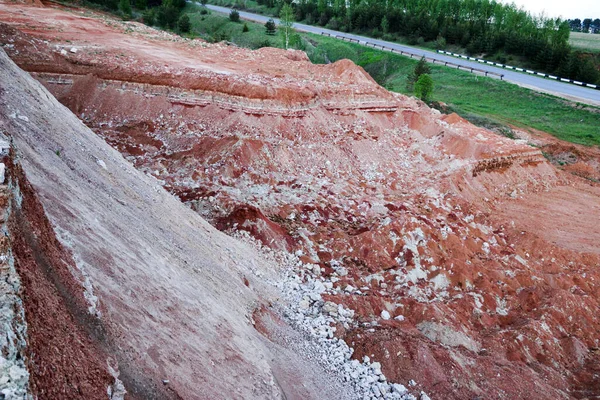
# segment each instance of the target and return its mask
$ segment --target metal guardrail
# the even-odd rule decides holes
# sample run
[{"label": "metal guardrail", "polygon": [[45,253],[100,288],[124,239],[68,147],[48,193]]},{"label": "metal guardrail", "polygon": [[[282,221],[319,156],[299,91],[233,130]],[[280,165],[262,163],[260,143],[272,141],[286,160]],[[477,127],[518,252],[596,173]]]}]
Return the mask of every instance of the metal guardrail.
[{"label": "metal guardrail", "polygon": [[600,90],[600,85],[591,84],[578,81],[570,79],[558,77],[553,75],[512,66],[494,62],[478,58],[471,57],[455,53],[445,51],[441,50],[438,50],[438,53],[478,62],[506,69],[514,70],[516,71],[547,78],[584,87]]},{"label": "metal guardrail", "polygon": [[[473,73],[477,72],[485,75],[486,76],[493,75],[498,76],[503,81],[504,74],[488,71],[468,66],[445,61],[431,57],[425,56],[425,59],[435,64],[437,62],[446,66],[450,66],[465,70]],[[393,49],[386,46],[368,42],[361,42],[366,46],[401,55],[406,55],[412,58],[415,57],[421,58],[421,55],[406,51]],[[321,32],[321,35],[325,36],[334,37],[348,42],[360,44],[360,40],[337,35],[334,36],[325,32]]]}]

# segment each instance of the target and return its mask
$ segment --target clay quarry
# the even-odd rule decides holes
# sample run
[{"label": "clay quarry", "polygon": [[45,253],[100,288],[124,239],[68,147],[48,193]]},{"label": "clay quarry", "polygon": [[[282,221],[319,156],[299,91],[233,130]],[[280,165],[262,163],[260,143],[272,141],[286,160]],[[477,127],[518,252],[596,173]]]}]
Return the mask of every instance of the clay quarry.
[{"label": "clay quarry", "polygon": [[[0,0],[0,129],[2,238],[0,248],[0,399],[600,399],[600,185],[596,183],[600,173],[600,150],[559,141],[541,131],[515,141],[473,125],[455,114],[444,115],[414,98],[386,91],[361,68],[346,60],[325,65],[313,65],[303,52],[270,48],[251,50],[187,39],[93,11],[49,3],[22,4]],[[579,164],[558,170],[541,151],[557,156],[573,151],[583,155]]]}]

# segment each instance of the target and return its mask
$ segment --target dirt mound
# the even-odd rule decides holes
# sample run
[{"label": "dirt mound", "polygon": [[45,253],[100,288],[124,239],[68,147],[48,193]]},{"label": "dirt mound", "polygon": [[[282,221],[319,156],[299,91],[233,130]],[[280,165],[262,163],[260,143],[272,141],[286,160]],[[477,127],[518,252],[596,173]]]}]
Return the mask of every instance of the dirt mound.
[{"label": "dirt mound", "polygon": [[[293,251],[310,272],[328,284],[322,292],[332,311],[338,303],[355,311],[358,326],[335,325],[335,334],[356,350],[354,356],[378,359],[386,375],[406,384],[416,376],[427,393],[440,398],[585,398],[599,395],[597,350],[600,345],[599,245],[594,221],[600,220],[599,187],[553,168],[539,149],[522,140],[512,140],[474,126],[455,115],[444,116],[414,99],[386,92],[349,60],[325,66],[312,65],[301,55],[268,48],[256,52],[159,35],[135,23],[107,22],[55,9],[24,16],[0,5],[0,18],[20,31],[1,25],[0,31],[9,55],[88,125],[143,172],[155,178],[199,214],[223,229],[246,230],[267,245]],[[67,38],[75,51],[61,45]]]}]

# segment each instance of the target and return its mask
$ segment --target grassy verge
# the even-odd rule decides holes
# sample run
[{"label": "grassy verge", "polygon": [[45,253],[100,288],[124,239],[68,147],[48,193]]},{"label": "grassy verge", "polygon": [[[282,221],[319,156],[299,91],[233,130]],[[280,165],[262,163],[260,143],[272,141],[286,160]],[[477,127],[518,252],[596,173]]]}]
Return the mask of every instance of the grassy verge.
[{"label": "grassy verge", "polygon": [[[547,132],[565,141],[588,145],[600,145],[600,109],[570,102],[549,95],[537,93],[499,80],[483,77],[441,66],[431,65],[432,75],[435,83],[434,100],[448,104],[448,109],[468,119],[475,124],[502,131],[507,124],[524,128],[529,127]],[[407,94],[406,83],[407,75],[413,70],[417,60],[322,36],[302,33],[298,47],[306,52],[310,59],[316,63],[334,62],[343,58],[348,58],[364,68],[378,83],[392,91]],[[201,14],[203,7],[189,4],[184,11],[189,14],[192,26],[192,32],[208,40],[228,40],[240,46],[254,49],[265,46],[282,47],[282,41],[280,35],[268,36],[263,25],[246,21],[249,32],[243,32],[243,23],[232,23],[226,16],[208,11],[208,14]]]},{"label": "grassy verge", "polygon": [[578,32],[571,32],[570,34],[569,43],[575,48],[584,51],[595,53],[600,53],[600,34],[593,34]]},{"label": "grassy verge", "polygon": [[[202,11],[206,9],[200,6],[188,4],[183,12],[188,14],[190,18],[191,30],[191,35],[200,37],[205,40],[212,42],[226,41],[234,43],[241,47],[256,49],[262,47],[280,47],[281,45],[279,36],[272,36],[266,35],[264,26],[259,24],[244,21],[238,22],[231,22],[227,16],[209,11]],[[244,26],[247,26],[248,31],[244,33]]]}]

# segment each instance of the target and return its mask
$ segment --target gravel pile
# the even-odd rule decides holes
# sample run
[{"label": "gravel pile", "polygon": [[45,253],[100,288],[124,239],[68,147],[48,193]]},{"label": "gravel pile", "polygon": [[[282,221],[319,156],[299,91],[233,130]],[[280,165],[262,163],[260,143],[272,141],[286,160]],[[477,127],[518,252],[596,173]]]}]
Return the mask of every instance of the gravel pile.
[{"label": "gravel pile", "polygon": [[[418,395],[413,394],[402,384],[389,382],[382,372],[380,363],[365,356],[362,361],[351,358],[354,350],[341,339],[335,337],[336,325],[341,324],[347,330],[358,326],[354,318],[354,311],[339,304],[323,300],[322,294],[335,292],[333,280],[337,277],[326,278],[322,276],[319,265],[302,263],[299,259],[300,254],[293,254],[271,250],[249,236],[247,232],[242,231],[234,233],[237,238],[255,245],[269,259],[283,266],[284,270],[281,279],[267,279],[282,292],[284,299],[280,312],[294,328],[303,333],[313,345],[308,356],[316,359],[326,370],[339,376],[340,380],[350,385],[358,399],[378,399],[429,400],[428,396],[422,392]],[[260,276],[263,281],[267,277]]]}]

